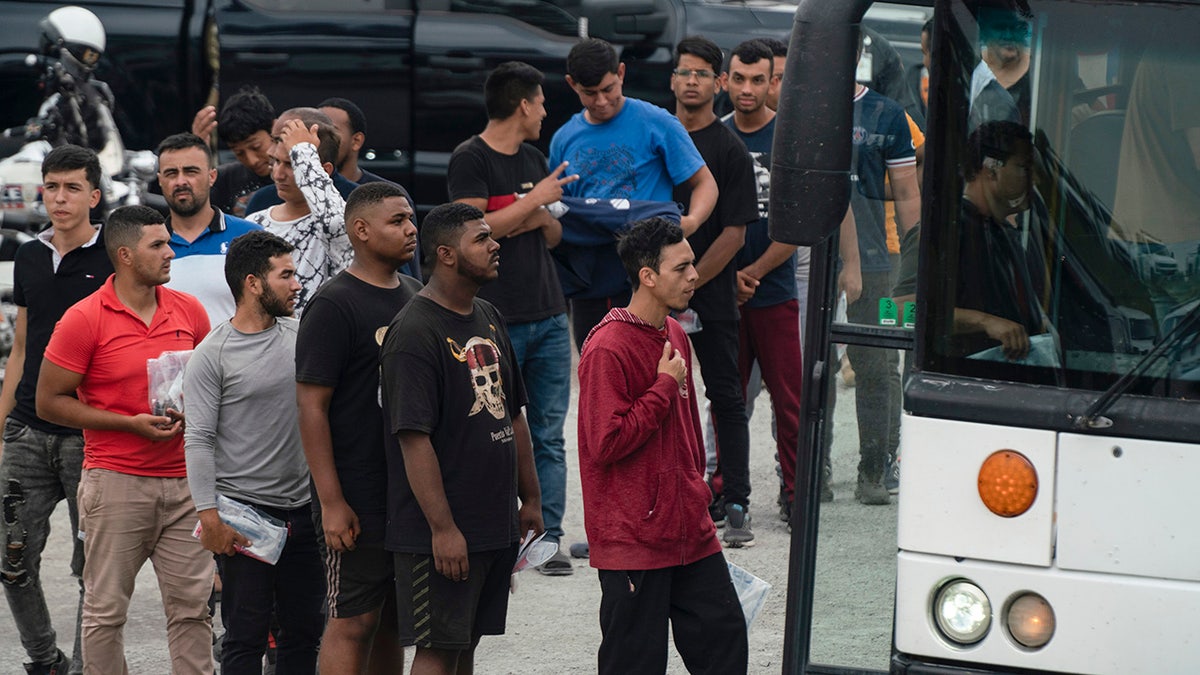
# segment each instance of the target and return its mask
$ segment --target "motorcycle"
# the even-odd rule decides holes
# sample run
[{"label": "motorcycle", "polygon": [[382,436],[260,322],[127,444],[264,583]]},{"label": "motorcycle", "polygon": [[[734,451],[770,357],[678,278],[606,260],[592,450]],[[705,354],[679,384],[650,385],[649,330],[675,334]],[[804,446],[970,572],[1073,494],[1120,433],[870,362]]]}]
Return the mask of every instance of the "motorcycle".
[{"label": "motorcycle", "polygon": [[149,185],[156,175],[157,159],[150,150],[127,151],[112,116],[113,96],[106,84],[93,78],[76,76],[61,59],[31,54],[24,59],[27,66],[41,70],[40,83],[47,95],[35,116],[24,125],[4,130],[2,138],[17,139],[19,146],[15,153],[0,160],[0,227],[35,232],[43,228],[49,219],[41,197],[41,163],[52,148],[70,143],[96,149],[102,170],[103,213],[123,205],[148,204],[166,212],[165,200],[149,192]]}]

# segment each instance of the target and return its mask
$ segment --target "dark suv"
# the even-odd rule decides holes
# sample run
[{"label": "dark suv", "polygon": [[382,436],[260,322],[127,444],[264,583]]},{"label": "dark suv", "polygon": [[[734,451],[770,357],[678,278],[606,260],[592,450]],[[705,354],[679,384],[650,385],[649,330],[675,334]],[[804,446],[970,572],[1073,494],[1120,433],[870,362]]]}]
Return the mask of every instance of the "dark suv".
[{"label": "dark suv", "polygon": [[[563,78],[566,55],[581,33],[604,38],[617,45],[627,66],[625,94],[674,108],[669,85],[672,46],[687,34],[706,34],[727,50],[751,36],[789,36],[795,4],[765,0],[719,2],[712,0],[273,0],[94,0],[82,3],[102,18],[109,41],[97,75],[112,87],[118,106],[117,121],[129,148],[152,148],[159,139],[188,127],[195,110],[250,83],[259,86],[280,110],[337,95],[361,105],[369,122],[362,166],[406,185],[423,205],[445,200],[445,169],[453,147],[486,124],[481,88],[487,73],[504,60],[524,60],[546,73],[547,118],[543,143],[580,105]],[[0,23],[0,89],[9,95],[0,112],[0,126],[15,126],[35,112],[40,98],[23,56],[37,49],[38,21],[62,2],[4,1],[4,21]],[[910,45],[915,45],[920,22],[912,24]]]}]

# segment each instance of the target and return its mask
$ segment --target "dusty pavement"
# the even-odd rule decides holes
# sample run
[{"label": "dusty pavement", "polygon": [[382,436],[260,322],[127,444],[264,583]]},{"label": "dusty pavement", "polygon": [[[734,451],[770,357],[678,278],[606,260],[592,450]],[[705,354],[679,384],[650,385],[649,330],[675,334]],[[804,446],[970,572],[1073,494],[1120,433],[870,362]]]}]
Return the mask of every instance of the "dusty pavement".
[{"label": "dusty pavement", "polygon": [[[885,670],[890,643],[895,545],[895,499],[890,507],[861,507],[852,496],[857,455],[852,390],[842,389],[835,420],[835,502],[823,506],[814,616],[813,661]],[[600,638],[597,620],[600,595],[596,572],[583,560],[574,560],[575,574],[567,577],[545,577],[534,571],[522,572],[510,604],[507,635],[483,639],[477,653],[476,670],[482,674],[550,675],[595,672],[595,651]],[[772,592],[750,632],[750,673],[780,673],[782,658],[789,542],[786,526],[777,519],[775,478],[768,395],[762,394],[751,426],[753,495],[751,510],[757,544],[752,548],[726,551],[729,559],[772,584]],[[130,673],[156,675],[169,672],[163,613],[152,569],[148,564],[140,574],[125,636]],[[54,515],[54,528],[43,564],[43,578],[60,644],[68,651],[74,635],[73,616],[78,587],[69,574],[69,528],[64,505]],[[583,523],[576,457],[575,406],[573,402],[566,429],[569,469],[565,543],[583,540]],[[0,604],[0,675],[21,675],[24,657],[6,604]],[[668,673],[686,673],[680,659],[672,652]]]}]

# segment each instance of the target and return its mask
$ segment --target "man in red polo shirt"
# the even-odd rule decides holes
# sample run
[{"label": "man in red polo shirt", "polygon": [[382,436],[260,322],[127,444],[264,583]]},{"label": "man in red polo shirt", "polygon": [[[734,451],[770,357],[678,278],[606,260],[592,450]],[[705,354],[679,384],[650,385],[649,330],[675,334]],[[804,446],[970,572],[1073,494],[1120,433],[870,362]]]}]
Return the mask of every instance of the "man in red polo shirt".
[{"label": "man in red polo shirt", "polygon": [[170,279],[170,234],[158,212],[142,205],[114,210],[104,228],[106,247],[116,272],[101,289],[69,308],[60,320],[46,349],[36,396],[37,415],[51,422],[84,430],[84,462],[79,494],[79,529],[85,549],[82,648],[86,674],[126,673],[122,634],[136,575],[147,559],[153,560],[167,616],[168,645],[175,674],[212,673],[211,626],[207,602],[211,590],[212,557],[191,534],[196,519],[185,473],[182,414],[170,409],[165,416],[150,413],[147,361],[169,351],[192,350],[210,330],[207,312],[196,298],[162,286]]}]

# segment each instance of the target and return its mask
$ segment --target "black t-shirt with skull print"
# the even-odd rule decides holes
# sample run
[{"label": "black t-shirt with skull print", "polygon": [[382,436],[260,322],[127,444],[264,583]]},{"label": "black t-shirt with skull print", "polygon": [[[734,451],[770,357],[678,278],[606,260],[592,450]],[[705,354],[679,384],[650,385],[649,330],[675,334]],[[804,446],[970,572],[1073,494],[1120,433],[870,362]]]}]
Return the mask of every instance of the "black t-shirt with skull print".
[{"label": "black t-shirt with skull print", "polygon": [[[527,399],[510,341],[500,312],[488,302],[476,298],[471,315],[460,315],[419,294],[391,322],[381,352],[384,409],[390,434],[411,430],[429,435],[440,466],[442,482],[455,523],[464,536],[470,552],[504,549],[518,542],[517,453],[512,421]],[[431,554],[431,530],[411,489],[400,449],[394,445],[387,450],[388,484],[385,547],[390,551]]]}]

